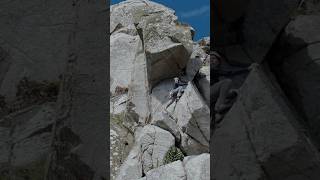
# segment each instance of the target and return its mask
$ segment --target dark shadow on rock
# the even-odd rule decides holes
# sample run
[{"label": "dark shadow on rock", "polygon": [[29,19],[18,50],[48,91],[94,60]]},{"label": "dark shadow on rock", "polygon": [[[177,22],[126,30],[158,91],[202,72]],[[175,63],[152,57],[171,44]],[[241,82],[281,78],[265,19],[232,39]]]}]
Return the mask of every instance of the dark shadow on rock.
[{"label": "dark shadow on rock", "polygon": [[317,146],[319,150],[320,147],[320,103],[318,103],[320,98],[320,90],[319,92],[320,84],[320,67],[319,58],[315,52],[320,50],[319,43],[309,44],[302,39],[295,37],[291,34],[285,36],[283,31],[278,37],[269,53],[266,59],[272,72],[274,73],[280,85],[288,99],[292,104],[294,109],[298,114],[301,120],[300,123],[308,129],[306,133],[311,135],[314,142]]}]

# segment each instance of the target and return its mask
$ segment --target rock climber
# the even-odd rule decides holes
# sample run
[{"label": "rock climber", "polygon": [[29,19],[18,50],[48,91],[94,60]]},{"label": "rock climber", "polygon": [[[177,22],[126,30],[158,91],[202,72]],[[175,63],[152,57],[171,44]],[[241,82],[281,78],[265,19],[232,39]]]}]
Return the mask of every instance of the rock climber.
[{"label": "rock climber", "polygon": [[175,77],[174,80],[174,84],[173,89],[169,92],[169,96],[170,100],[168,104],[167,104],[165,109],[167,109],[173,102],[177,102],[179,100],[183,93],[188,83],[183,82],[177,77]]},{"label": "rock climber", "polygon": [[238,90],[232,88],[232,77],[243,73],[247,73],[257,65],[256,63],[251,64],[250,66],[244,67],[233,66],[227,63],[223,57],[218,53],[213,50],[210,54],[210,65],[211,63],[210,69],[213,79],[214,80],[209,83],[214,85],[212,85],[210,90],[211,102],[211,106],[213,109],[214,119],[215,123],[219,123],[223,119],[224,115],[231,107],[235,98],[238,94]]}]

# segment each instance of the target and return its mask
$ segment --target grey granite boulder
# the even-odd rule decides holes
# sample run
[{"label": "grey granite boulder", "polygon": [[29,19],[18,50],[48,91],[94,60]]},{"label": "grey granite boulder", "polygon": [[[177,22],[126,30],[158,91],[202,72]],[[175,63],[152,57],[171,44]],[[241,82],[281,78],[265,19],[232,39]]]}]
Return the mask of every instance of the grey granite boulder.
[{"label": "grey granite boulder", "polygon": [[183,161],[185,169],[187,176],[187,180],[210,180],[210,154],[205,153],[197,156],[188,156],[183,159]]},{"label": "grey granite boulder", "polygon": [[175,145],[175,140],[174,138],[169,132],[162,129],[156,126],[150,125],[146,125],[142,129],[137,141],[141,148],[142,156],[142,162],[143,172],[146,173],[150,170],[158,167],[162,165],[163,165],[164,157],[171,147]]},{"label": "grey granite boulder", "polygon": [[183,163],[180,161],[176,161],[169,164],[164,165],[149,171],[146,175],[146,179],[159,180],[187,180],[187,177],[184,168]]},{"label": "grey granite boulder", "polygon": [[141,177],[142,177],[143,170],[142,172],[141,155],[141,150],[139,146],[134,146],[130,152],[127,158],[120,168],[119,173],[116,178],[116,180],[130,180],[137,179]]},{"label": "grey granite boulder", "polygon": [[189,82],[189,83],[184,92],[182,96],[178,102],[173,115],[177,120],[177,124],[182,131],[190,136],[205,146],[209,146],[210,134],[210,112],[209,108],[193,82]]}]

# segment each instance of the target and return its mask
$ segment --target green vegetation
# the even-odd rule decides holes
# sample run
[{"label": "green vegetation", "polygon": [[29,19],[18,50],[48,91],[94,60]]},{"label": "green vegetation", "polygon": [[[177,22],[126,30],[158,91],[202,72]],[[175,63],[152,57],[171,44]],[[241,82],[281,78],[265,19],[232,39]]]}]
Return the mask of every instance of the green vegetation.
[{"label": "green vegetation", "polygon": [[118,114],[113,114],[109,115],[111,116],[111,121],[116,124],[121,125],[119,126],[123,125],[123,124],[125,117],[125,113],[122,113]]},{"label": "green vegetation", "polygon": [[180,149],[175,147],[176,146],[172,146],[166,154],[164,158],[164,164],[168,164],[172,162],[180,160],[182,161],[184,157],[184,155]]}]

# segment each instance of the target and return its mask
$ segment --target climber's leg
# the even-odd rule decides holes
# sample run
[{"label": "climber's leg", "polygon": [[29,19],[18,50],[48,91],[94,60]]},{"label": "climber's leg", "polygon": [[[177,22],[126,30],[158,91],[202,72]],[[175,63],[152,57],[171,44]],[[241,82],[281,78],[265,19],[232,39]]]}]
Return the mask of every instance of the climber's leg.
[{"label": "climber's leg", "polygon": [[179,86],[178,88],[171,90],[172,97],[178,94],[179,90]]},{"label": "climber's leg", "polygon": [[174,101],[175,103],[175,98],[171,98],[167,105],[166,105],[165,109],[167,109]]},{"label": "climber's leg", "polygon": [[177,100],[179,100],[182,95],[183,91],[183,87],[181,86],[180,85],[177,89],[178,93],[177,91]]}]

